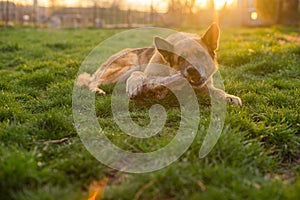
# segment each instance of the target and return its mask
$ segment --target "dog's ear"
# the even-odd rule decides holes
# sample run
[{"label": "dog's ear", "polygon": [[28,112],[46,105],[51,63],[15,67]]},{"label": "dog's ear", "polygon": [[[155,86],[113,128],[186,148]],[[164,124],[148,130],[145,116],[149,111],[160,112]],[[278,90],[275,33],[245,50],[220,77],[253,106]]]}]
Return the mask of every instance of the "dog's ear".
[{"label": "dog's ear", "polygon": [[219,26],[215,23],[213,23],[207,30],[203,36],[202,37],[203,42],[211,49],[209,50],[213,51],[217,50],[219,41],[220,31]]},{"label": "dog's ear", "polygon": [[174,50],[174,46],[170,43],[164,39],[160,37],[155,37],[154,40],[154,44],[157,49],[162,56],[168,61],[169,61],[169,60],[173,54]]}]

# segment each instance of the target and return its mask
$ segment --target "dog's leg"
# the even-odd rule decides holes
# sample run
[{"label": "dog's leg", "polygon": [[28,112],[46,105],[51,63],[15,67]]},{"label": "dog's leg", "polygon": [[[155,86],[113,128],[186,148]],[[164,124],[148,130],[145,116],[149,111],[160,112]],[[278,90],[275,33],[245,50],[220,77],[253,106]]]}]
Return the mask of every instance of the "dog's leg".
[{"label": "dog's leg", "polygon": [[228,94],[222,90],[214,87],[215,86],[212,86],[208,87],[210,93],[212,93],[212,95],[218,98],[221,98],[227,101],[235,104],[241,107],[242,107],[242,102],[240,98],[236,96]]},{"label": "dog's leg", "polygon": [[240,98],[236,96],[228,94],[222,90],[214,87],[214,86],[212,87],[208,87],[210,93],[211,91],[212,93],[212,95],[218,98],[221,98],[227,100],[227,101],[235,104],[241,107],[242,107],[242,102]]},{"label": "dog's leg", "polygon": [[213,84],[212,80],[210,80],[206,85],[209,93],[215,97],[220,98],[239,106],[242,107],[242,101],[239,97],[232,95],[228,94],[224,91],[215,87]]},{"label": "dog's leg", "polygon": [[144,83],[146,79],[146,77],[144,73],[140,71],[134,71],[127,80],[126,83],[126,92],[130,98],[134,97],[141,93],[143,88]]},{"label": "dog's leg", "polygon": [[76,86],[80,88],[84,88],[88,89],[93,92],[95,92],[102,95],[105,95],[105,93],[102,89],[98,88],[98,83],[96,79],[86,72],[78,76],[76,83]]}]

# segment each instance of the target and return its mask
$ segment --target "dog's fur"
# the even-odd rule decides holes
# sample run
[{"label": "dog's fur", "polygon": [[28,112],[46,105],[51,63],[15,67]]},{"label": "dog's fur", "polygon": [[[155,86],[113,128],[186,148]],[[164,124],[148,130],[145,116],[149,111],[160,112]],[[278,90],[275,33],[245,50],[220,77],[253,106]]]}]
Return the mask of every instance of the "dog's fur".
[{"label": "dog's fur", "polygon": [[[226,93],[222,90],[215,88],[213,84],[213,75],[217,69],[217,65],[215,52],[218,48],[219,36],[219,28],[217,24],[212,24],[201,38],[197,34],[185,33],[176,33],[171,35],[165,39],[158,37],[154,37],[154,46],[148,48],[126,49],[112,56],[91,76],[87,73],[80,74],[76,83],[77,87],[85,88],[104,95],[106,93],[98,87],[102,85],[114,83],[121,81],[126,82],[126,93],[132,98],[142,95],[147,95],[147,92],[156,93],[156,98],[164,98],[168,92],[161,90],[160,85],[164,85],[165,80],[171,81],[180,75],[188,80],[196,91],[208,91],[217,97],[225,99],[239,106],[243,106],[240,98]],[[158,85],[155,86],[148,84],[151,78],[155,78]],[[169,66],[172,70],[162,66]]]}]

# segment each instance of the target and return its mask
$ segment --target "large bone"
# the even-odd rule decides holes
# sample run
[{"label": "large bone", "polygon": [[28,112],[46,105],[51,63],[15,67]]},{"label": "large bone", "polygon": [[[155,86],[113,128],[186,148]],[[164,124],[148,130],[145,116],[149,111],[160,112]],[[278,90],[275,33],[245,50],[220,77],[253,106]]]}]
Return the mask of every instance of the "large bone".
[{"label": "large bone", "polygon": [[153,98],[161,99],[165,98],[167,94],[168,94],[170,89],[174,90],[178,90],[183,87],[183,83],[184,79],[182,75],[178,73],[165,77],[148,77],[145,81],[142,87],[142,90],[140,94],[134,97],[134,99]]},{"label": "large bone", "polygon": [[149,89],[151,90],[153,86],[156,87],[162,86],[169,87],[173,85],[177,85],[179,83],[175,83],[181,80],[182,82],[183,76],[181,74],[177,73],[172,75],[164,77],[149,77],[145,82],[144,86]]}]

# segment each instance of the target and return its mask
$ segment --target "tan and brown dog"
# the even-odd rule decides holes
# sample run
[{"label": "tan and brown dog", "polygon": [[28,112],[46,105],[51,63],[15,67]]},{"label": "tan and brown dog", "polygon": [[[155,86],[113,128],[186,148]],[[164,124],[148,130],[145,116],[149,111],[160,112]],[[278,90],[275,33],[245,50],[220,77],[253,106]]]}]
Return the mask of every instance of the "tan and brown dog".
[{"label": "tan and brown dog", "polygon": [[[126,82],[126,92],[131,99],[140,96],[148,96],[147,93],[155,94],[154,97],[159,98],[163,98],[167,95],[167,90],[163,90],[161,86],[171,84],[177,80],[179,76],[186,78],[196,91],[207,91],[220,98],[224,99],[237,105],[242,107],[242,102],[240,98],[236,96],[228,94],[222,90],[215,88],[213,84],[213,75],[217,70],[217,65],[215,52],[218,46],[220,31],[217,24],[212,24],[201,38],[198,34],[184,33],[175,33],[169,36],[165,39],[158,37],[154,37],[154,46],[146,48],[130,49],[126,49],[112,56],[91,76],[87,73],[80,74],[76,83],[77,87],[85,88],[104,95],[106,93],[98,87],[107,84],[116,83],[122,81]],[[155,79],[155,85],[151,80]]]}]

